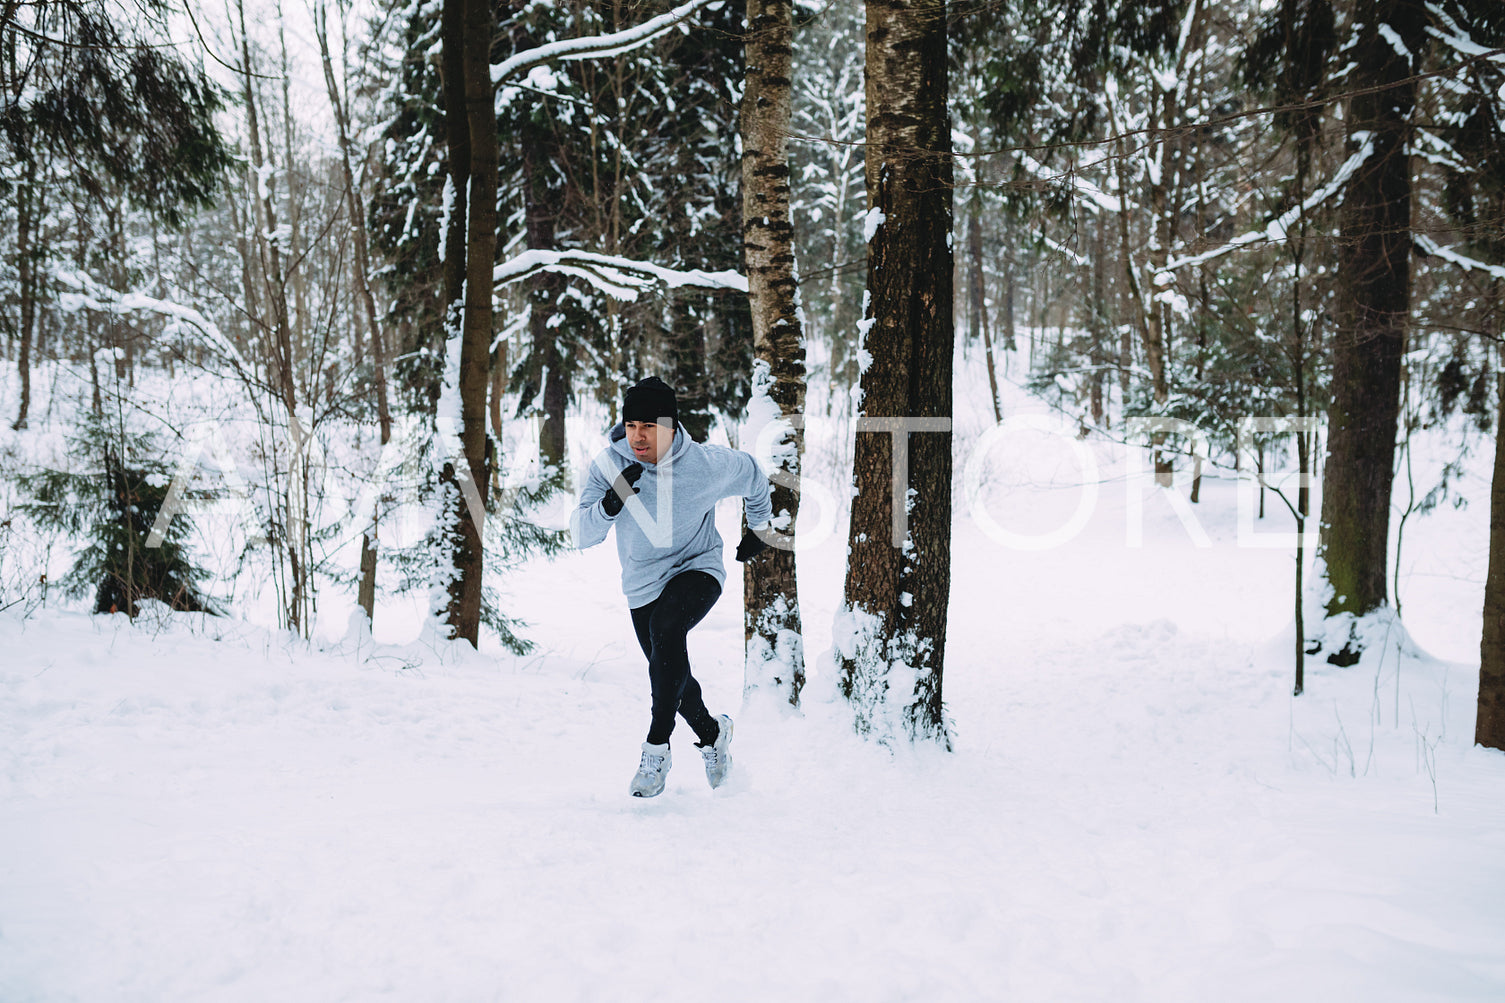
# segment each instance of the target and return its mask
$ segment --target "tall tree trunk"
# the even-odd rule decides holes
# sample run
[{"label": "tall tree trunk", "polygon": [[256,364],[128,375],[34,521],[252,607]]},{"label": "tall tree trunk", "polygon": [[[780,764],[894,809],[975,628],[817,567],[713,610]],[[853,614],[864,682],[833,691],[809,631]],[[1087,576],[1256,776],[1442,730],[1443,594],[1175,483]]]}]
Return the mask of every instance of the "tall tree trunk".
[{"label": "tall tree trunk", "polygon": [[1092,251],[1089,335],[1091,339],[1089,353],[1091,372],[1089,379],[1091,413],[1094,424],[1102,427],[1105,414],[1105,371],[1107,364],[1108,315],[1106,297],[1106,256],[1105,223],[1099,216],[1095,221]]},{"label": "tall tree trunk", "polygon": [[[490,361],[490,387],[488,404],[491,433],[496,442],[503,442],[503,425],[502,400],[506,390],[508,357],[506,340],[497,342]],[[493,486],[498,492],[501,487],[500,464],[495,464],[492,471]]]},{"label": "tall tree trunk", "polygon": [[[1004,350],[1010,353],[1017,352],[1016,326],[1016,265],[1015,248],[1011,233],[1006,231],[1004,262],[1004,305],[1005,329]],[[1006,356],[1005,363],[1006,368],[1008,364]]]},{"label": "tall tree trunk", "polygon": [[1003,419],[991,330],[986,305],[986,293],[981,222],[981,201],[980,196],[974,196],[972,210],[968,225],[968,248],[971,259],[970,286],[970,336],[975,340],[980,333],[984,345],[991,400],[996,422],[1001,423]]},{"label": "tall tree trunk", "polygon": [[1485,586],[1480,674],[1476,722],[1475,742],[1480,745],[1505,750],[1505,375],[1498,378],[1500,407],[1496,421],[1496,450],[1491,491],[1487,576]]},{"label": "tall tree trunk", "polygon": [[[553,470],[552,480],[563,485],[566,476],[567,439],[565,417],[569,391],[563,355],[560,349],[558,328],[546,332],[542,356],[543,374],[541,399],[544,413],[540,431],[540,452],[542,463]],[[540,318],[546,320],[546,316],[540,312]]]},{"label": "tall tree trunk", "polygon": [[[743,149],[743,236],[754,343],[753,393],[771,399],[782,419],[803,415],[806,393],[804,336],[797,306],[787,138],[791,114],[791,50],[793,29],[791,0],[748,0],[747,70],[741,117]],[[744,565],[745,696],[760,691],[773,694],[785,704],[798,706],[805,673],[794,545],[803,439],[802,428],[791,425],[783,441],[774,443],[773,500],[775,528],[784,537],[763,556]]]},{"label": "tall tree trunk", "polygon": [[37,286],[34,253],[32,245],[33,229],[41,216],[36,211],[38,199],[34,178],[34,165],[28,160],[28,173],[32,175],[17,190],[16,203],[17,225],[17,260],[20,301],[20,344],[18,356],[18,372],[20,384],[20,396],[17,416],[13,423],[13,429],[19,431],[27,428],[31,394],[31,362],[35,323]]},{"label": "tall tree trunk", "polygon": [[[448,599],[444,616],[453,636],[478,646],[484,565],[481,494],[490,482],[485,418],[490,351],[497,215],[496,202],[499,153],[495,128],[494,89],[490,78],[489,55],[493,34],[492,8],[487,0],[446,0],[443,15],[443,57],[447,129],[451,137],[452,231],[461,217],[460,191],[466,190],[463,206],[464,229],[458,240],[453,232],[447,235],[447,252],[459,260],[446,259],[446,292],[450,294],[451,337],[460,339],[455,391],[458,395],[460,456],[445,457],[443,476],[452,551],[452,572],[447,587]],[[456,144],[456,133],[464,131],[466,141]],[[460,166],[462,152],[466,157],[462,174]]]},{"label": "tall tree trunk", "polygon": [[[1410,308],[1411,135],[1416,86],[1410,61],[1398,54],[1378,29],[1385,25],[1414,53],[1422,52],[1427,16],[1424,4],[1411,0],[1365,0],[1356,16],[1361,35],[1350,57],[1356,64],[1347,119],[1351,153],[1367,134],[1375,145],[1373,155],[1353,174],[1340,213],[1337,322],[1332,351],[1332,393],[1321,518],[1320,547],[1332,593],[1327,616],[1345,613],[1363,615],[1385,604],[1389,519],[1402,361]],[[1328,658],[1336,664],[1351,664],[1360,657],[1359,642],[1352,637]]]},{"label": "tall tree trunk", "polygon": [[[86,354],[89,364],[91,395],[91,412],[96,418],[103,419],[103,405],[102,392],[98,370],[98,339],[97,334],[98,320],[96,311],[85,309],[83,313],[84,320],[82,349]],[[74,253],[74,265],[80,271],[84,271],[87,265],[90,245],[90,236],[81,227],[78,232]]]},{"label": "tall tree trunk", "polygon": [[870,0],[866,8],[867,187],[872,237],[868,249],[868,305],[864,346],[871,360],[860,380],[862,397],[854,455],[855,478],[844,601],[836,629],[840,689],[853,706],[856,731],[883,740],[933,738],[950,749],[942,687],[950,583],[952,358],[954,344],[951,234],[953,198],[948,92],[946,3],[942,0]]}]

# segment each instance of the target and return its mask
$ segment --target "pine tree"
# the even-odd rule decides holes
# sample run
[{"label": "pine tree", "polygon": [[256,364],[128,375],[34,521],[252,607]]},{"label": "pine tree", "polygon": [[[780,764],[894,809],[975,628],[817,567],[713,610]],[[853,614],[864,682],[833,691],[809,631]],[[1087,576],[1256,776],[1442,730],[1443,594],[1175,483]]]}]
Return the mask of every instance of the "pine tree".
[{"label": "pine tree", "polygon": [[[39,307],[46,299],[48,261],[56,252],[38,237],[50,194],[78,195],[95,204],[117,190],[130,206],[147,211],[165,229],[180,229],[193,211],[211,203],[232,156],[213,119],[223,106],[223,94],[202,71],[179,60],[175,50],[119,24],[107,6],[94,0],[42,0],[27,4],[7,3],[0,12],[0,189],[0,198],[15,200],[17,236],[18,312],[20,399],[13,427],[26,428],[30,401],[30,365]],[[163,28],[167,5],[156,0],[142,0],[143,32]]]},{"label": "pine tree", "polygon": [[92,592],[94,613],[123,612],[134,619],[143,600],[157,600],[178,611],[214,612],[199,584],[207,574],[193,562],[186,540],[192,523],[182,518],[172,518],[161,532],[155,532],[158,516],[169,493],[171,471],[159,460],[164,453],[154,436],[132,433],[91,414],[81,423],[73,439],[71,455],[86,462],[77,468],[43,470],[21,477],[21,487],[29,499],[20,507],[41,529],[87,541],[60,584],[67,594],[78,596]]},{"label": "pine tree", "polygon": [[444,168],[448,148],[439,68],[435,60],[422,56],[440,38],[441,0],[412,4],[398,3],[391,16],[402,16],[400,38],[394,47],[401,56],[384,68],[391,82],[380,98],[385,118],[379,144],[382,154],[372,166],[375,177],[368,213],[373,250],[384,262],[379,269],[389,302],[387,319],[397,330],[393,377],[408,408],[430,413],[438,400],[443,358],[443,266],[445,252],[440,239],[459,223],[452,219],[454,207],[446,195],[448,172]]}]

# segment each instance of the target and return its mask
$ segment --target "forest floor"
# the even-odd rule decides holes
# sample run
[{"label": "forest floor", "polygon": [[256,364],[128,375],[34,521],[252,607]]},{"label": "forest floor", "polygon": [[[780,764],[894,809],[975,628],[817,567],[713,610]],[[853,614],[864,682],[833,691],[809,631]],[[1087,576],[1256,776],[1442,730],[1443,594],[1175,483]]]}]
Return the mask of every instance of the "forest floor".
[{"label": "forest floor", "polygon": [[[982,498],[995,525],[1042,534],[1084,511],[1080,533],[1034,551],[1007,546],[958,499],[945,690],[955,748],[885,748],[857,739],[825,666],[846,549],[838,527],[799,556],[810,678],[801,715],[742,704],[740,576],[733,561],[725,596],[691,638],[691,655],[711,707],[737,718],[733,779],[712,793],[686,728],[676,732],[668,791],[651,801],[626,796],[646,721],[648,683],[619,591],[613,545],[528,564],[505,584],[538,649],[525,657],[416,642],[416,614],[395,608],[379,618],[376,642],[353,633],[306,642],[254,621],[148,612],[134,622],[66,607],[0,612],[0,1001],[180,1000],[907,1001],[1501,1000],[1505,984],[1505,754],[1472,746],[1487,495],[1475,479],[1472,505],[1412,520],[1403,588],[1405,622],[1348,670],[1309,658],[1304,696],[1292,697],[1291,550],[1239,545],[1237,481],[1209,478],[1195,512],[1206,547],[1153,489],[1136,507],[1119,446],[1095,440],[1097,499],[1087,506],[1075,446],[1028,431],[996,446],[1009,470],[984,474]],[[723,538],[736,541],[736,511],[719,512]]]}]

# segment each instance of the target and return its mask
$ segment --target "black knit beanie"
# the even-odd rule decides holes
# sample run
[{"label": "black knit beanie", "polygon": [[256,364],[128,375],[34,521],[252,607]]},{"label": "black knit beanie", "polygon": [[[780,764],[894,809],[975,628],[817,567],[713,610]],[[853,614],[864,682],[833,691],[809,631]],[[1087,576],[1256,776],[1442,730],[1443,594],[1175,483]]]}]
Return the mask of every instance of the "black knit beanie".
[{"label": "black knit beanie", "polygon": [[623,396],[623,421],[658,423],[666,419],[670,427],[677,427],[677,404],[674,390],[654,375],[640,381],[628,389]]}]

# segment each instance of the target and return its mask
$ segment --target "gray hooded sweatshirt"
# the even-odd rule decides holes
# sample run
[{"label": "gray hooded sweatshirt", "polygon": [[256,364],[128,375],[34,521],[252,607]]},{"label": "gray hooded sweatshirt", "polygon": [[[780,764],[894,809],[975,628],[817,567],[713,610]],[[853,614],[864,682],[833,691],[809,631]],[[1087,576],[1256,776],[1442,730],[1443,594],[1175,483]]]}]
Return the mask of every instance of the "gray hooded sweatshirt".
[{"label": "gray hooded sweatshirt", "polygon": [[668,453],[656,463],[642,463],[643,473],[636,485],[640,492],[634,496],[623,486],[628,502],[616,517],[607,517],[600,503],[614,477],[638,459],[634,457],[620,422],[611,432],[612,444],[594,458],[570,526],[576,548],[584,549],[602,542],[615,523],[623,591],[632,609],[654,602],[670,579],[688,570],[703,571],[724,585],[723,542],[715,526],[714,511],[718,499],[742,495],[749,526],[768,524],[772,513],[769,481],[750,453],[694,441],[680,428]]}]

